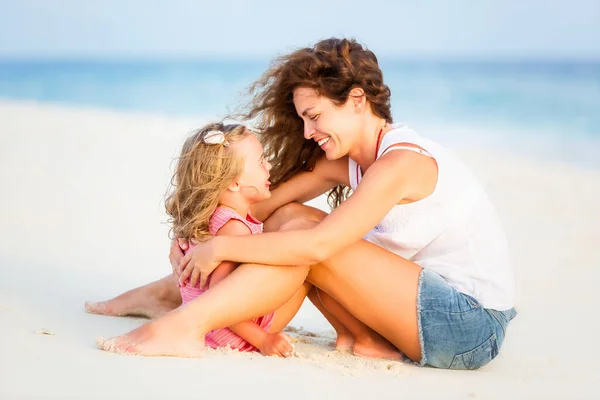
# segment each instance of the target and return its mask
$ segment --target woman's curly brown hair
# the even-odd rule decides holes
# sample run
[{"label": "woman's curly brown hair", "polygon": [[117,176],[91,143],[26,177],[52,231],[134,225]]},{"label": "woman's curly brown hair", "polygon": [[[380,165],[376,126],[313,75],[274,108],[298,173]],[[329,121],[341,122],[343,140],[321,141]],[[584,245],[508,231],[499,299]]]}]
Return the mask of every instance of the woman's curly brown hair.
[{"label": "woman's curly brown hair", "polygon": [[[271,180],[274,188],[300,171],[312,171],[317,161],[324,154],[315,141],[303,138],[303,121],[297,114],[293,101],[293,90],[299,87],[313,88],[318,94],[330,99],[337,105],[342,105],[347,101],[350,91],[357,87],[362,88],[373,113],[391,124],[390,89],[383,83],[383,76],[375,54],[352,39],[331,38],[318,42],[313,48],[303,48],[275,59],[268,70],[250,88],[249,92],[253,97],[248,111],[243,113],[243,117],[255,120],[256,131],[265,149],[266,154],[273,167],[271,171]],[[341,185],[329,191],[328,202],[333,209],[348,197],[350,189]]]}]

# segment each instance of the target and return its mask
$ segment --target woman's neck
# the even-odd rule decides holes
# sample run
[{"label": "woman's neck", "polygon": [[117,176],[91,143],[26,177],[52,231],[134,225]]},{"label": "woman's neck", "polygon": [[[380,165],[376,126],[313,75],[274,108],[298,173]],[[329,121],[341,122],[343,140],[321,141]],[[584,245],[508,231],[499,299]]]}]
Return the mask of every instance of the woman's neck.
[{"label": "woman's neck", "polygon": [[368,120],[362,130],[353,149],[349,153],[349,157],[358,163],[363,173],[375,162],[377,149],[384,136],[390,129],[386,122],[383,118],[373,117]]}]

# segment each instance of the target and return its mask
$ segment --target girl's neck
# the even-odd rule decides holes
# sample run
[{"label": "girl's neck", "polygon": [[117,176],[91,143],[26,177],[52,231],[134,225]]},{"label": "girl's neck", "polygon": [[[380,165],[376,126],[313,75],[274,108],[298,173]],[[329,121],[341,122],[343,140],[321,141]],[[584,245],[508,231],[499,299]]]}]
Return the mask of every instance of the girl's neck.
[{"label": "girl's neck", "polygon": [[228,208],[231,209],[241,216],[245,218],[249,214],[250,206],[249,204],[241,202],[236,202],[229,200],[231,201],[220,201],[218,205],[218,207]]},{"label": "girl's neck", "polygon": [[362,133],[358,136],[356,145],[354,147],[349,153],[349,157],[358,163],[363,173],[375,162],[377,149],[384,136],[390,128],[384,118],[374,117],[368,120],[362,130]]}]

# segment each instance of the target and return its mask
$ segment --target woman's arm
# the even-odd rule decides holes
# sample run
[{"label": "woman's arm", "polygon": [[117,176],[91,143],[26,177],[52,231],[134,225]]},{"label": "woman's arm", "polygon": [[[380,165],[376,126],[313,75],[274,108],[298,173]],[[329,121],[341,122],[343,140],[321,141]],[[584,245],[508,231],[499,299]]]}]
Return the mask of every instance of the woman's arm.
[{"label": "woman's arm", "polygon": [[[338,160],[330,161],[323,157],[318,160],[313,171],[298,173],[275,189],[271,191],[272,194],[270,198],[252,206],[250,211],[252,215],[260,221],[264,221],[273,214],[276,210],[285,205],[293,202],[302,203],[313,199],[340,184],[349,186],[348,157],[344,157]],[[187,250],[189,245],[187,241],[183,239],[177,239],[172,241],[169,258],[173,268],[174,275],[178,278],[181,272],[180,268],[184,255],[184,250]]]},{"label": "woman's arm", "polygon": [[397,150],[384,155],[370,167],[353,195],[314,228],[305,230],[268,233],[244,237],[219,237],[198,247],[182,261],[181,268],[185,268],[190,260],[194,267],[202,269],[201,280],[206,273],[212,272],[213,265],[223,260],[274,265],[300,265],[317,263],[329,257],[349,245],[359,240],[375,226],[397,204],[403,200],[417,201],[431,194],[435,188],[437,181],[437,165],[434,160],[407,150]]},{"label": "woman's arm", "polygon": [[349,186],[348,165],[348,158],[344,157],[338,160],[331,161],[323,157],[317,161],[313,171],[307,172],[300,172],[273,190],[270,198],[251,207],[251,214],[259,220],[264,221],[276,210],[286,204],[293,202],[303,203],[315,198],[340,184]]}]

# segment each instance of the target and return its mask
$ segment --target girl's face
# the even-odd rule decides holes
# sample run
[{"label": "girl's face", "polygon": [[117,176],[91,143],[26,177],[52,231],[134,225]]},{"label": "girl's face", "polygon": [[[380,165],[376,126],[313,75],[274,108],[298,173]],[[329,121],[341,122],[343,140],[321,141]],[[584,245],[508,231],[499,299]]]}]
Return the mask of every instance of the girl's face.
[{"label": "girl's face", "polygon": [[266,199],[270,198],[271,194],[269,188],[270,184],[269,180],[271,164],[265,160],[263,148],[259,140],[253,134],[249,133],[244,138],[235,143],[235,150],[244,155],[245,159],[244,170],[238,179],[239,191],[248,201],[251,204],[257,203]]},{"label": "girl's face", "polygon": [[318,95],[314,89],[300,87],[293,90],[293,100],[297,113],[304,122],[304,137],[308,140],[315,140],[326,155],[327,159],[332,160],[338,159],[348,154],[359,137],[362,114],[361,109],[356,107],[352,96],[341,106],[337,106],[328,98]]}]

